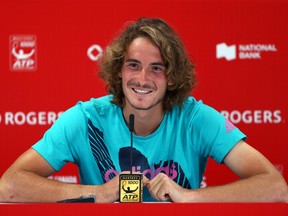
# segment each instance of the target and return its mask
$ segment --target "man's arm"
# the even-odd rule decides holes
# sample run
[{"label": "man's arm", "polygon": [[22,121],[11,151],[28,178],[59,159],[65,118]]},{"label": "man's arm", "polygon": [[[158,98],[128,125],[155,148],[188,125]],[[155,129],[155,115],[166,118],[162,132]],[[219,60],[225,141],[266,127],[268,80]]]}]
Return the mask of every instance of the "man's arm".
[{"label": "man's arm", "polygon": [[219,186],[203,188],[195,190],[188,190],[181,187],[162,174],[156,177],[148,183],[148,188],[153,197],[160,200],[165,200],[169,199],[175,202],[288,202],[288,190],[287,185],[283,177],[265,157],[256,150],[243,141],[240,141],[228,154],[224,160],[224,163],[236,174],[241,178],[239,181]]},{"label": "man's arm", "polygon": [[72,198],[77,198],[81,196],[92,195],[96,196],[96,202],[113,202],[117,200],[119,196],[118,180],[118,176],[106,183],[98,186],[65,183],[48,179],[46,178],[55,172],[55,171],[35,150],[31,148],[21,155],[3,175],[0,180],[0,202],[54,202],[65,199]]}]

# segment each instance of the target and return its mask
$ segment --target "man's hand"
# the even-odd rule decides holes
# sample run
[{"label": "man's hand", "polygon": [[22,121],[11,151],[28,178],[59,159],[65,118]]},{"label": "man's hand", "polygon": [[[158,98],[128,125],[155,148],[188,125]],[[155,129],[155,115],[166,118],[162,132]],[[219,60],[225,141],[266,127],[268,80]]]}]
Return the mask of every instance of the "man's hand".
[{"label": "man's hand", "polygon": [[105,183],[96,187],[98,187],[98,192],[96,196],[96,202],[99,203],[111,203],[116,202],[119,198],[119,174],[112,179]]},{"label": "man's hand", "polygon": [[150,193],[154,199],[162,201],[166,201],[168,200],[174,202],[182,202],[184,201],[184,197],[188,192],[188,190],[183,188],[173,181],[173,180],[163,173],[160,173],[154,178],[145,184]]}]

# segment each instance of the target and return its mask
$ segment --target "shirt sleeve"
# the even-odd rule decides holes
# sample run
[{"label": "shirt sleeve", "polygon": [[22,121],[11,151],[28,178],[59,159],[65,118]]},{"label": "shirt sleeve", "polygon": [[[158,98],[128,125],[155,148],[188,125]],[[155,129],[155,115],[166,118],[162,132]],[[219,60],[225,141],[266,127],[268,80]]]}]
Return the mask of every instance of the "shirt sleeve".
[{"label": "shirt sleeve", "polygon": [[83,132],[81,126],[85,125],[85,119],[83,113],[78,106],[74,106],[63,113],[45,133],[42,139],[31,147],[36,150],[56,171],[59,171],[66,163],[71,162],[75,163],[75,155],[73,155],[73,147],[77,141]]},{"label": "shirt sleeve", "polygon": [[220,113],[211,107],[203,104],[199,108],[196,114],[192,120],[192,139],[194,135],[196,138],[193,139],[194,146],[200,153],[204,157],[211,157],[219,163],[223,163],[224,158],[235,145],[241,140],[246,140],[246,135],[244,134],[235,126]]}]

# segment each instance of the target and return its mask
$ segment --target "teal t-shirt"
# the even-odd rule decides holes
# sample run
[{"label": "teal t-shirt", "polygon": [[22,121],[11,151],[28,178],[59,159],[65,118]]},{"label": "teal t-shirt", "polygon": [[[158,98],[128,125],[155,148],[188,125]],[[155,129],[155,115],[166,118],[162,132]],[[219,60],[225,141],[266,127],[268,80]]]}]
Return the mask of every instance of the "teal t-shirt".
[{"label": "teal t-shirt", "polygon": [[[162,171],[184,188],[199,188],[202,180],[208,158],[211,157],[221,164],[227,154],[241,139],[245,139],[245,135],[214,109],[200,101],[196,101],[194,97],[189,97],[185,102],[183,107],[175,106],[172,111],[165,114],[161,123],[155,132],[145,137],[133,135],[133,170],[144,174],[147,178],[151,179]],[[106,96],[99,98],[94,98],[86,102],[79,102],[73,107],[64,112],[44,135],[33,147],[39,154],[43,156],[57,172],[68,162],[72,162],[78,165],[81,184],[98,185],[108,181],[120,172],[130,170],[130,131],[125,122],[121,108],[110,102],[113,96]],[[150,195],[144,190],[143,201],[151,201]]]}]

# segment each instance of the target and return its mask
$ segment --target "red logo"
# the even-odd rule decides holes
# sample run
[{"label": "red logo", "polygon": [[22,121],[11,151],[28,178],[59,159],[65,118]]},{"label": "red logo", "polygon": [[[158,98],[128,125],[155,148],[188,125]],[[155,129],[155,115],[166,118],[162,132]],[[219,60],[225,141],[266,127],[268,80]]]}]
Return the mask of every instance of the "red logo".
[{"label": "red logo", "polygon": [[36,59],[37,55],[36,36],[34,35],[13,35],[11,36],[10,37],[10,69],[14,71],[21,70],[26,70],[33,71],[37,69],[37,63]]}]

